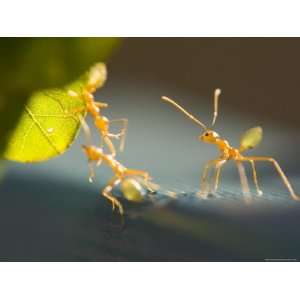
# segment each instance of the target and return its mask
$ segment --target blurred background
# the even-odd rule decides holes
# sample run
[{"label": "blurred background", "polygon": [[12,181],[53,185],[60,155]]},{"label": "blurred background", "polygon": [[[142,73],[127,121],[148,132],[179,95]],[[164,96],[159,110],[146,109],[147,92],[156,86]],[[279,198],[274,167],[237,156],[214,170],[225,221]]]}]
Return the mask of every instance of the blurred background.
[{"label": "blurred background", "polygon": [[[143,209],[129,207],[128,211],[137,209],[142,215],[138,218],[128,218],[126,228],[120,229],[118,216],[111,214],[110,204],[100,197],[100,191],[112,175],[109,168],[102,166],[97,171],[97,181],[91,185],[87,179],[87,161],[80,148],[84,141],[82,133],[68,152],[59,157],[44,163],[32,164],[5,163],[4,177],[0,186],[0,232],[1,240],[0,259],[5,260],[207,260],[232,260],[297,259],[300,248],[297,238],[299,229],[300,204],[293,202],[271,165],[262,163],[257,165],[259,179],[265,196],[250,207],[243,203],[237,171],[232,163],[224,167],[221,180],[221,191],[219,197],[205,201],[197,200],[193,195],[199,188],[199,179],[205,162],[218,156],[218,151],[211,145],[202,144],[198,139],[201,129],[172,107],[160,100],[161,96],[165,95],[175,99],[204,123],[210,124],[212,117],[212,96],[215,88],[221,88],[220,108],[215,130],[234,146],[238,146],[241,134],[250,127],[263,126],[264,138],[262,144],[250,154],[272,156],[278,160],[296,190],[300,193],[299,128],[300,97],[299,93],[300,39],[290,38],[125,38],[108,61],[108,80],[104,88],[97,92],[96,98],[109,103],[109,108],[102,113],[110,119],[128,118],[129,122],[125,151],[119,155],[119,160],[130,168],[148,170],[154,179],[161,187],[179,193],[178,200],[157,211],[143,215]],[[247,168],[253,193],[250,169]]]}]

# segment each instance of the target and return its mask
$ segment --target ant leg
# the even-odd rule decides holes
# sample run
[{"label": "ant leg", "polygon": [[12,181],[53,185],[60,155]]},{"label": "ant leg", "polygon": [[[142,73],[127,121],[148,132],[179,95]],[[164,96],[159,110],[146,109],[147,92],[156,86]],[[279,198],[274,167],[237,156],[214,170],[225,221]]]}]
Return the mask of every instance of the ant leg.
[{"label": "ant leg", "polygon": [[250,163],[252,167],[253,177],[254,182],[256,187],[257,193],[260,196],[264,195],[263,194],[262,190],[260,188],[258,183],[257,174],[254,161],[253,160],[249,160]]},{"label": "ant leg", "polygon": [[102,195],[108,199],[112,204],[112,209],[114,210],[116,205],[119,210],[120,214],[123,215],[124,213],[123,207],[119,201],[111,194],[113,187],[120,183],[121,180],[118,177],[114,176],[109,182],[106,187],[102,190]]},{"label": "ant leg", "polygon": [[93,181],[94,176],[95,178],[95,174],[93,166],[93,162],[87,154],[88,153],[84,153],[87,155],[88,159],[88,165],[89,173],[88,171],[89,176],[88,179],[91,184]]},{"label": "ant leg", "polygon": [[221,166],[217,167],[216,168],[215,179],[214,183],[213,192],[217,192],[218,187],[219,183],[219,181],[221,170]]},{"label": "ant leg", "polygon": [[300,201],[300,197],[296,194],[291,185],[287,177],[276,160],[270,157],[246,157],[245,160],[262,161],[271,162],[277,171],[281,178],[284,184],[288,190],[292,198],[297,201]]},{"label": "ant leg", "polygon": [[209,170],[213,165],[217,165],[220,161],[222,161],[221,159],[217,159],[215,160],[211,160],[207,162],[203,170],[203,171],[200,183],[200,191],[198,192],[198,196],[201,198],[206,199],[209,192],[209,186],[207,182],[207,178],[209,174]]},{"label": "ant leg", "polygon": [[218,164],[216,164],[215,182],[214,183],[213,192],[216,192],[218,188],[220,175],[222,166],[225,164],[226,160],[223,161]]},{"label": "ant leg", "polygon": [[130,169],[126,169],[126,170],[124,173],[125,176],[140,176],[144,178],[144,182],[143,182],[147,188],[150,192],[154,192],[159,189],[159,186],[156,184],[148,181],[152,179],[151,178],[148,172],[142,170]]},{"label": "ant leg", "polygon": [[102,109],[103,108],[107,108],[108,107],[108,103],[102,102],[96,101],[98,102],[94,102],[94,103],[98,108]]},{"label": "ant leg", "polygon": [[79,114],[83,112],[87,109],[85,107],[81,107],[79,108],[75,108],[67,112],[69,113],[77,115],[81,115]]},{"label": "ant leg", "polygon": [[104,135],[100,134],[100,148],[103,149],[104,145],[103,136]]},{"label": "ant leg", "polygon": [[105,135],[105,136],[102,137],[101,142],[102,147],[103,145],[103,139],[105,143],[108,147],[111,153],[112,157],[115,157],[116,155],[115,147],[114,146],[109,137]]},{"label": "ant leg", "polygon": [[99,167],[102,163],[103,159],[101,158],[96,162],[96,166]]},{"label": "ant leg", "polygon": [[[83,117],[80,117],[79,119],[81,123],[83,130],[85,134],[85,138],[87,142],[87,144],[91,145],[92,143],[92,141],[90,129]],[[95,176],[95,174],[93,166],[93,162],[89,159],[88,161],[89,175],[89,179],[88,179],[90,183],[92,183]],[[101,164],[102,160],[98,160],[100,161],[97,161],[97,166],[99,166]]]},{"label": "ant leg", "polygon": [[143,178],[147,181],[151,179],[151,178],[148,172],[142,170],[130,169],[126,169],[126,171],[124,173],[125,176],[140,176],[145,177]]},{"label": "ant leg", "polygon": [[[67,92],[70,97],[75,98],[81,98],[81,96],[76,92],[72,90],[68,90]],[[76,108],[70,111],[73,112],[71,113],[77,114],[82,112],[86,110],[86,107],[81,107],[83,108]]]},{"label": "ant leg", "polygon": [[210,168],[215,162],[216,161],[209,161],[205,166],[203,170],[203,171],[200,183],[200,190],[198,194],[200,198],[206,199],[208,194],[208,190],[207,183],[208,172]]},{"label": "ant leg", "polygon": [[250,191],[246,174],[244,166],[241,161],[236,160],[236,165],[238,169],[240,177],[241,186],[244,197],[244,199],[246,203],[250,203],[251,199]]},{"label": "ant leg", "polygon": [[95,174],[92,161],[88,161],[89,173],[89,182],[92,183],[93,181],[94,176],[95,178]]},{"label": "ant leg", "polygon": [[120,148],[119,148],[121,152],[124,150],[125,144],[126,135],[128,126],[128,120],[126,119],[114,119],[110,121],[110,123],[114,122],[118,122],[123,123],[123,126],[120,132],[121,139],[120,144]]},{"label": "ant leg", "polygon": [[[99,108],[107,108],[108,106],[108,104],[104,102],[96,101],[94,101],[93,95],[89,92],[87,92],[83,94],[83,98],[89,98],[89,100],[92,96],[92,99],[95,105]],[[80,98],[80,95],[76,92],[72,90],[68,90],[68,92],[67,92],[70,97],[76,98]]]},{"label": "ant leg", "polygon": [[87,123],[83,117],[79,115],[79,119],[83,129],[85,135],[85,139],[86,139],[88,145],[92,145],[92,138],[90,129]]}]

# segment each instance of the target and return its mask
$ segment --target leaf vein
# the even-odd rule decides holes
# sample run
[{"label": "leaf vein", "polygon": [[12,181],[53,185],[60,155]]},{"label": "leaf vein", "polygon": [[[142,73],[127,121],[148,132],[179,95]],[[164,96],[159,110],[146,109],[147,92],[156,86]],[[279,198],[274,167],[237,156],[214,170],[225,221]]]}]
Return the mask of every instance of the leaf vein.
[{"label": "leaf vein", "polygon": [[58,103],[58,104],[60,107],[63,113],[65,113],[65,108],[61,101],[52,95],[47,92],[44,92],[44,95],[48,97],[57,103]]},{"label": "leaf vein", "polygon": [[50,138],[49,137],[44,129],[40,123],[35,117],[33,113],[32,113],[28,107],[25,107],[25,110],[31,118],[35,124],[40,130],[42,134],[55,151],[59,154],[61,153],[57,148]]},{"label": "leaf vein", "polygon": [[23,153],[26,140],[26,138],[31,130],[35,124],[33,121],[30,126],[26,132],[23,137],[22,142],[20,149],[21,156]]}]

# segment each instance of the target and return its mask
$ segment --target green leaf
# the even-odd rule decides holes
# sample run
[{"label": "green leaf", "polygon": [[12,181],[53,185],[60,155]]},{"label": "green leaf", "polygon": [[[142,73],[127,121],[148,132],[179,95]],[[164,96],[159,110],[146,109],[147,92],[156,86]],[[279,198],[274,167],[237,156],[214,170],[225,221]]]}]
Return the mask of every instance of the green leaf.
[{"label": "green leaf", "polygon": [[[39,91],[33,94],[25,107],[17,126],[11,136],[4,154],[4,158],[20,162],[34,162],[46,160],[61,154],[69,147],[75,138],[80,127],[80,120],[79,115],[84,116],[86,112],[86,106],[82,95],[85,86],[92,84],[99,88],[104,84],[106,77],[106,68],[104,64],[98,63],[76,81],[60,89],[48,89]],[[70,90],[77,93],[78,97],[70,95]]]},{"label": "green leaf", "polygon": [[57,87],[65,85],[82,74],[93,64],[98,61],[106,61],[120,43],[120,39],[116,38],[0,38],[0,157],[3,157],[3,152],[10,153],[6,148],[9,142],[11,148],[10,136],[16,134],[14,129],[18,124],[19,119],[22,118],[22,122],[26,121],[23,111],[26,103],[38,101],[37,99],[48,99],[48,97],[36,91],[44,89],[48,90]]}]

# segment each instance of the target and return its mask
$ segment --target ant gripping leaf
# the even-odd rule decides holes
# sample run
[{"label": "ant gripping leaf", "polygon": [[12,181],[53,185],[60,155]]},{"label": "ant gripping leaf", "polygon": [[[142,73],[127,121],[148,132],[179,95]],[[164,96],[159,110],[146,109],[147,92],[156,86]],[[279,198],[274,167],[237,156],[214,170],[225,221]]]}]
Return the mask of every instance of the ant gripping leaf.
[{"label": "ant gripping leaf", "polygon": [[[128,122],[128,119],[118,119],[110,120],[106,117],[102,115],[102,111],[101,110],[108,107],[107,103],[97,101],[94,97],[93,93],[97,90],[96,89],[103,86],[106,80],[107,76],[107,71],[105,63],[99,63],[90,69],[88,75],[88,79],[86,85],[82,87],[80,91],[76,90],[76,85],[74,88],[70,86],[67,94],[75,99],[81,98],[85,103],[85,107],[79,109],[75,109],[73,113],[80,113],[84,111],[90,115],[93,118],[94,124],[100,135],[100,145],[102,148],[105,144],[109,150],[112,156],[116,157],[116,152],[115,147],[111,139],[113,138],[120,139],[120,145],[119,147],[120,151],[124,151],[125,140]],[[122,124],[122,128],[119,133],[110,133],[110,124],[114,122]],[[85,120],[79,114],[78,116],[83,127],[87,127]],[[91,138],[89,134],[85,137],[88,139],[88,143],[91,143]]]},{"label": "ant gripping leaf", "polygon": [[33,94],[28,102],[16,127],[11,134],[9,142],[4,153],[4,158],[20,162],[35,162],[48,160],[65,152],[75,139],[81,126],[80,117],[84,117],[86,113],[86,106],[83,97],[74,97],[68,93],[71,90],[81,95],[88,85],[93,85],[93,92],[105,82],[106,74],[102,72],[103,68],[103,64],[99,63],[92,67],[83,75],[79,79],[64,87],[39,91]]}]

